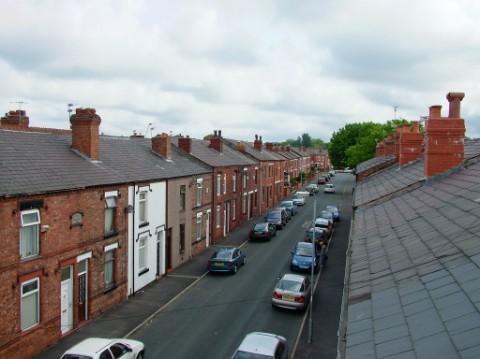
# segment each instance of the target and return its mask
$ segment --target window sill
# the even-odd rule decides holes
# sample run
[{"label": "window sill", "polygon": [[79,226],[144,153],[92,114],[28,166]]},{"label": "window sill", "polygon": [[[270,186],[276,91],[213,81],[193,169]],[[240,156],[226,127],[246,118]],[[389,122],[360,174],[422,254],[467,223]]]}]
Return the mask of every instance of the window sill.
[{"label": "window sill", "polygon": [[110,292],[114,291],[117,287],[117,286],[115,283],[114,285],[104,290],[103,294],[108,294]]},{"label": "window sill", "polygon": [[104,239],[107,239],[118,235],[119,233],[118,231],[114,231],[114,232],[107,234],[104,235]]},{"label": "window sill", "polygon": [[36,254],[38,255],[34,255],[26,257],[20,257],[20,262],[26,262],[37,259],[41,257],[40,254]]},{"label": "window sill", "polygon": [[142,270],[138,273],[138,276],[141,276],[146,273],[149,272],[149,268],[146,268]]},{"label": "window sill", "polygon": [[149,222],[144,222],[140,224],[139,223],[139,228],[141,228],[145,227],[149,225]]}]

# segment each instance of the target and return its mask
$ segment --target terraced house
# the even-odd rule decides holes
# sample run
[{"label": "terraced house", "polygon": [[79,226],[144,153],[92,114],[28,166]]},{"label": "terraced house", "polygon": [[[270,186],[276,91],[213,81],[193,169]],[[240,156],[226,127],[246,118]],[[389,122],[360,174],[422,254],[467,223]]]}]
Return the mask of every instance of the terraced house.
[{"label": "terraced house", "polygon": [[[464,97],[464,93],[450,93],[446,96],[450,104],[448,116],[441,116],[441,105],[431,106],[424,127],[424,137],[419,133],[417,124],[398,129],[395,134],[378,146],[378,157],[358,166],[357,176],[366,170],[370,173],[357,182],[354,198],[355,211],[347,260],[347,280],[345,284],[343,316],[341,321],[340,352],[344,358],[479,358],[480,354],[480,240],[479,234],[480,210],[480,140],[465,140],[465,126],[460,114],[460,103]],[[372,164],[377,167],[378,171],[372,171]],[[393,155],[396,162],[391,165]]]},{"label": "terraced house", "polygon": [[[4,319],[0,325],[0,357],[28,357],[123,300],[161,275],[169,268],[180,264],[207,244],[210,231],[203,218],[211,209],[208,196],[199,195],[199,188],[206,192],[211,182],[211,168],[173,148],[170,153],[162,145],[171,142],[165,134],[151,139],[99,136],[101,120],[94,109],[77,109],[71,120],[71,131],[29,127],[29,120],[24,111],[11,111],[0,122],[0,161],[2,168],[0,179],[0,236],[3,242],[2,251],[4,255],[0,268],[0,314]],[[185,206],[176,231],[169,237],[169,223],[166,210],[169,182],[176,182],[174,196],[177,202],[181,201],[183,191],[176,189],[185,183]],[[181,224],[184,224],[184,237],[182,241]]]}]

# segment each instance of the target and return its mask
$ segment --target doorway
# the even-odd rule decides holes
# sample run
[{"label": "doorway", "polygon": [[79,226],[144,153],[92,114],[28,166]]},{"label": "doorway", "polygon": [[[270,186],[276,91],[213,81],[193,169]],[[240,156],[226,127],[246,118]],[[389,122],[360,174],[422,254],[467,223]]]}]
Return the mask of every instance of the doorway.
[{"label": "doorway", "polygon": [[73,313],[72,306],[73,302],[72,297],[73,297],[72,288],[72,266],[68,266],[61,269],[61,286],[60,290],[61,302],[61,333],[63,334],[73,329]]},{"label": "doorway", "polygon": [[172,266],[171,262],[171,251],[172,233],[172,229],[170,226],[167,231],[167,235],[165,247],[165,255],[166,253],[165,260],[165,265],[166,271],[170,270]]},{"label": "doorway", "polygon": [[164,248],[163,250],[164,244],[164,230],[159,230],[157,233],[156,251],[157,259],[157,266],[156,273],[157,277],[163,275],[165,271],[165,267],[163,266],[164,258]]},{"label": "doorway", "polygon": [[205,235],[206,233],[206,247],[209,247],[210,243],[210,212],[207,211],[206,216]]},{"label": "doorway", "polygon": [[78,306],[78,321],[82,322],[88,319],[88,259],[84,259],[78,263],[78,291],[79,295]]}]

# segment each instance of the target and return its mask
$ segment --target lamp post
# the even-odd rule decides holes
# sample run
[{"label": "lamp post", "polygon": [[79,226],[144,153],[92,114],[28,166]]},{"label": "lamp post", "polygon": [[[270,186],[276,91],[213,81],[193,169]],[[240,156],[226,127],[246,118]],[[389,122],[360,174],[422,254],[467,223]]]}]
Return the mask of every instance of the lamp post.
[{"label": "lamp post", "polygon": [[313,219],[312,223],[313,225],[312,247],[311,278],[311,282],[310,287],[311,285],[310,295],[309,318],[309,322],[308,343],[310,344],[312,343],[313,321],[313,300],[314,278],[314,266],[315,254],[316,242],[315,244],[316,236],[316,229],[315,225],[316,213],[316,202],[317,198],[314,196]]}]

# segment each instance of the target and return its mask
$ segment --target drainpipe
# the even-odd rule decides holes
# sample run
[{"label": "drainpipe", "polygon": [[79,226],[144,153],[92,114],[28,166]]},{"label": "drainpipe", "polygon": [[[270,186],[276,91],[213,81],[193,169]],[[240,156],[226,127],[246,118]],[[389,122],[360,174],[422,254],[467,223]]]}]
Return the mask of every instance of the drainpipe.
[{"label": "drainpipe", "polygon": [[135,206],[136,200],[135,202],[136,196],[136,187],[137,187],[134,183],[133,194],[133,202],[132,223],[132,295],[135,295],[135,211]]}]

